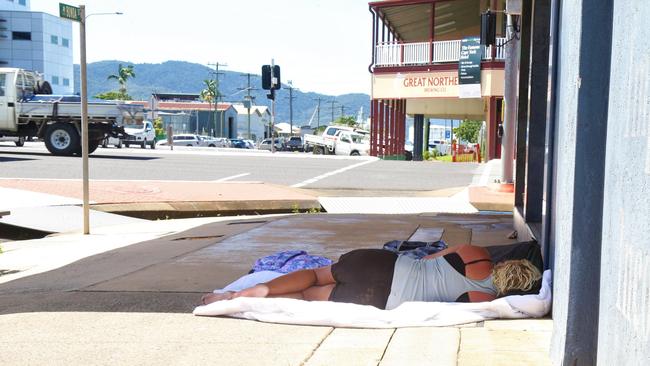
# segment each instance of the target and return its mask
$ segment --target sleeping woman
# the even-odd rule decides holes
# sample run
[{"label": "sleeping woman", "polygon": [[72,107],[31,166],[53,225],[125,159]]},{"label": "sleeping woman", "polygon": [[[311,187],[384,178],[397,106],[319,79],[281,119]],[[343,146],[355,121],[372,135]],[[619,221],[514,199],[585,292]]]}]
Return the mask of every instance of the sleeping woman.
[{"label": "sleeping woman", "polygon": [[489,301],[513,291],[530,291],[541,278],[541,272],[528,260],[509,260],[494,264],[485,248],[468,245],[452,247],[420,259],[416,259],[381,249],[359,249],[343,254],[337,262],[330,266],[293,272],[264,283],[240,291],[216,294],[212,293],[204,295],[202,299],[203,304],[240,297],[282,297],[318,301],[332,301],[371,305],[381,309],[392,309],[407,301],[456,302],[476,302]]}]

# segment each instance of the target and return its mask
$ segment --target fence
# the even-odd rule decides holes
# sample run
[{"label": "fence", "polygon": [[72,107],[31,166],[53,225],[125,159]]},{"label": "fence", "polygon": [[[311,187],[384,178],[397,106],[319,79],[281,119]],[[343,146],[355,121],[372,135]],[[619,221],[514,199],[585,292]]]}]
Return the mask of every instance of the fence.
[{"label": "fence", "polygon": [[454,141],[451,148],[452,162],[474,162],[481,163],[482,161],[480,145],[476,144],[471,147],[464,145],[459,145]]}]

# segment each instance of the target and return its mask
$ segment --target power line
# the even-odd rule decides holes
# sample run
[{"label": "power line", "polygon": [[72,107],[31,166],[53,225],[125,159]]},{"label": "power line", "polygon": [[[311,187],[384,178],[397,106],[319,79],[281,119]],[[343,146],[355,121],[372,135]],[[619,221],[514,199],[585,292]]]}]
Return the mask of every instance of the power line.
[{"label": "power line", "polygon": [[293,100],[297,98],[293,96],[293,90],[298,88],[294,88],[290,79],[288,82],[289,96],[288,98],[289,102],[290,122],[290,134],[293,135]]},{"label": "power line", "polygon": [[314,99],[312,99],[318,102],[317,107],[317,131],[320,126],[320,107],[322,99],[323,98],[319,97]]},{"label": "power line", "polygon": [[[226,63],[222,63],[218,62],[212,63],[208,63],[208,66],[212,66],[216,69],[212,73],[214,77],[216,89],[216,97],[217,99],[215,105],[215,114],[218,109],[218,102],[223,101],[223,96],[219,89],[219,75],[225,75],[223,72],[219,72],[219,68],[222,66],[228,66]],[[223,137],[223,114],[221,112],[219,137]]]},{"label": "power line", "polygon": [[335,122],[334,121],[335,104],[338,103],[337,101],[333,99],[328,103],[331,103],[331,123]]},{"label": "power line", "polygon": [[244,99],[247,101],[247,136],[250,141],[251,137],[251,116],[250,112],[251,108],[254,98],[251,94],[251,90],[259,90],[256,88],[251,88],[251,74],[247,73],[246,75],[240,75],[247,78],[247,88],[237,88],[241,91],[246,90],[247,94]]}]

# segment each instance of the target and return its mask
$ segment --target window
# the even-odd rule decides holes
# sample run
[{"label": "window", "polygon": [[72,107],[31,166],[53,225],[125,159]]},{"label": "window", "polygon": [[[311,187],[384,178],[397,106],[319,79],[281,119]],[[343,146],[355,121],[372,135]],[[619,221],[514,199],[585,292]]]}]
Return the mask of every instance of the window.
[{"label": "window", "polygon": [[59,77],[57,76],[52,76],[52,84],[54,85],[58,85],[59,83]]},{"label": "window", "polygon": [[15,40],[31,40],[31,32],[12,32],[12,39]]},{"label": "window", "polygon": [[6,78],[6,74],[0,74],[0,96],[5,96]]},{"label": "window", "polygon": [[58,36],[54,35],[51,35],[51,43],[54,44],[58,45]]},{"label": "window", "polygon": [[18,1],[19,5],[21,5],[25,6],[26,4],[26,0],[20,0]]},{"label": "window", "polygon": [[62,38],[62,42],[61,44],[62,46],[67,48],[68,46],[69,48],[69,39],[65,38]]},{"label": "window", "polygon": [[63,78],[62,84],[64,85],[62,86],[69,86],[70,84],[70,79],[66,78]]},{"label": "window", "polygon": [[332,136],[336,134],[339,130],[340,129],[335,128],[331,128],[327,131],[327,135],[331,135]]}]

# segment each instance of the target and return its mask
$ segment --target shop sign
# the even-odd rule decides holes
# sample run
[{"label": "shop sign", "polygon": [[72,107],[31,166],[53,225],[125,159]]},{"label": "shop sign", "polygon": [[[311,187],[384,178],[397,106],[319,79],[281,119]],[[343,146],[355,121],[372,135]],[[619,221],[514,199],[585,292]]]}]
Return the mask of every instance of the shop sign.
[{"label": "shop sign", "polygon": [[459,98],[481,98],[481,69],[480,69],[482,54],[482,47],[480,44],[480,38],[476,37],[467,37],[461,40],[461,49],[459,61],[458,80],[459,78]]}]

